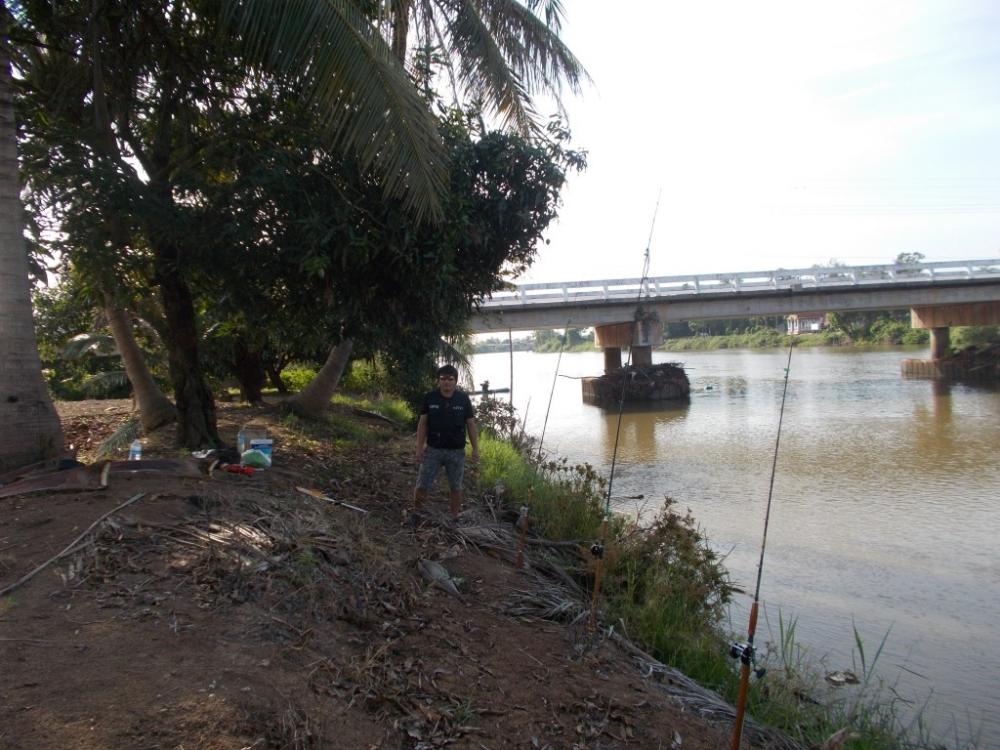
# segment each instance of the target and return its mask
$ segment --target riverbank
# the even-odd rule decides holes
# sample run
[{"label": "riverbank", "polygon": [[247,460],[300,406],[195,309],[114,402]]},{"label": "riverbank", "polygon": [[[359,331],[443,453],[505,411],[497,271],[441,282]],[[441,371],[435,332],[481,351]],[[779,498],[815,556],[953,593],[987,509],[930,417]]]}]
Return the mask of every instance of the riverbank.
[{"label": "riverbank", "polygon": [[[238,425],[250,420],[266,427],[275,441],[275,466],[251,478],[223,473],[208,479],[141,473],[116,478],[106,490],[0,498],[0,589],[16,581],[70,544],[71,551],[0,601],[0,744],[12,750],[126,747],[392,748],[654,747],[674,745],[706,750],[726,745],[726,729],[691,713],[665,690],[669,686],[614,641],[544,615],[544,601],[560,584],[537,571],[524,573],[462,541],[475,530],[510,525],[497,517],[485,525],[485,496],[473,497],[456,530],[441,522],[446,500],[436,496],[425,526],[400,527],[401,505],[413,486],[412,435],[338,406],[320,423],[304,423],[272,410],[219,405],[220,434],[233,441]],[[88,459],[99,441],[123,421],[125,403],[74,403],[65,413]],[[440,563],[459,588],[455,597],[420,575],[420,560]],[[144,457],[175,457],[169,429],[145,438]],[[298,494],[295,485],[314,487],[369,511],[368,515]]]}]

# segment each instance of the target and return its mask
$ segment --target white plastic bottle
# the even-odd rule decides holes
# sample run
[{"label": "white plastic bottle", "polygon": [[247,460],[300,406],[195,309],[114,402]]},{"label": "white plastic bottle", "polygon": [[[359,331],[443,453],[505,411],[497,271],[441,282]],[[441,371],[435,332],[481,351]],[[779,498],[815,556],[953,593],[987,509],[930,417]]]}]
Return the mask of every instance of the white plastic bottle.
[{"label": "white plastic bottle", "polygon": [[241,427],[237,435],[237,451],[241,454],[246,451],[247,447],[246,442],[245,431],[243,427]]},{"label": "white plastic bottle", "polygon": [[142,454],[142,446],[141,441],[137,438],[131,443],[129,453],[129,460],[141,460]]}]

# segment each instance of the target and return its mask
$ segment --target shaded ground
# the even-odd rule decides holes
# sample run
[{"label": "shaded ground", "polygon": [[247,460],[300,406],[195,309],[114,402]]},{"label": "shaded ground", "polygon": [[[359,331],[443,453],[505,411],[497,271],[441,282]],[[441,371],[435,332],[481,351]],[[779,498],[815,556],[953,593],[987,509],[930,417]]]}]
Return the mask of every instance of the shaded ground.
[{"label": "shaded ground", "polygon": [[[268,423],[275,440],[276,467],[251,478],[217,473],[211,480],[136,474],[117,477],[101,492],[24,496],[0,499],[0,589],[60,552],[101,516],[141,492],[144,496],[97,527],[77,548],[0,602],[0,746],[12,750],[79,748],[491,748],[728,748],[728,728],[715,729],[665,696],[618,647],[553,621],[508,614],[511,595],[530,596],[540,579],[462,545],[457,536],[437,524],[414,531],[400,526],[400,507],[414,480],[410,438],[376,422],[365,423],[371,435],[359,448],[336,448],[337,424],[290,430],[271,411],[222,406],[219,420],[223,437],[233,441],[238,424],[251,418]],[[128,402],[87,402],[59,407],[71,439],[85,452],[127,417]],[[419,558],[440,560],[460,581],[461,599],[429,585],[416,571]],[[368,517],[294,492],[295,484],[312,486],[372,511]],[[146,441],[144,456],[174,455],[166,430]],[[442,491],[436,509],[447,507]]]}]

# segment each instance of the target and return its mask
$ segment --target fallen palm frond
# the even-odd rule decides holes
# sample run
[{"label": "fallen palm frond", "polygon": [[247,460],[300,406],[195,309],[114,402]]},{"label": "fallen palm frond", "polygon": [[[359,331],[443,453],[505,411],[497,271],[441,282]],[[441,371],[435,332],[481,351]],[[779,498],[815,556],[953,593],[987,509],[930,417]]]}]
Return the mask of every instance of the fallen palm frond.
[{"label": "fallen palm frond", "polygon": [[143,497],[146,493],[138,493],[125,502],[104,514],[93,523],[81,534],[59,553],[46,561],[12,584],[0,590],[0,597],[8,594],[28,581],[51,564],[73,552],[79,543],[98,526],[112,515],[134,503]]},{"label": "fallen palm frond", "polygon": [[129,445],[141,435],[141,423],[138,416],[132,416],[110,435],[99,443],[96,450],[96,458],[110,458],[127,452]]}]

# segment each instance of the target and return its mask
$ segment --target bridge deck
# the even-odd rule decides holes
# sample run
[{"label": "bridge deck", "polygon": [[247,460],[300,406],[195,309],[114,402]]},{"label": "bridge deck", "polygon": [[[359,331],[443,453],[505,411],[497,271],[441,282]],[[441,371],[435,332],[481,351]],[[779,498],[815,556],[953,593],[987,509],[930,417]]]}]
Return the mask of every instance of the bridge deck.
[{"label": "bridge deck", "polygon": [[971,303],[1000,300],[1000,258],[901,265],[870,265],[713,274],[526,284],[495,293],[469,322],[473,332],[561,327],[570,321],[577,327],[631,321],[638,300],[658,313],[663,321],[746,317],[808,312],[891,309],[931,305]]}]

